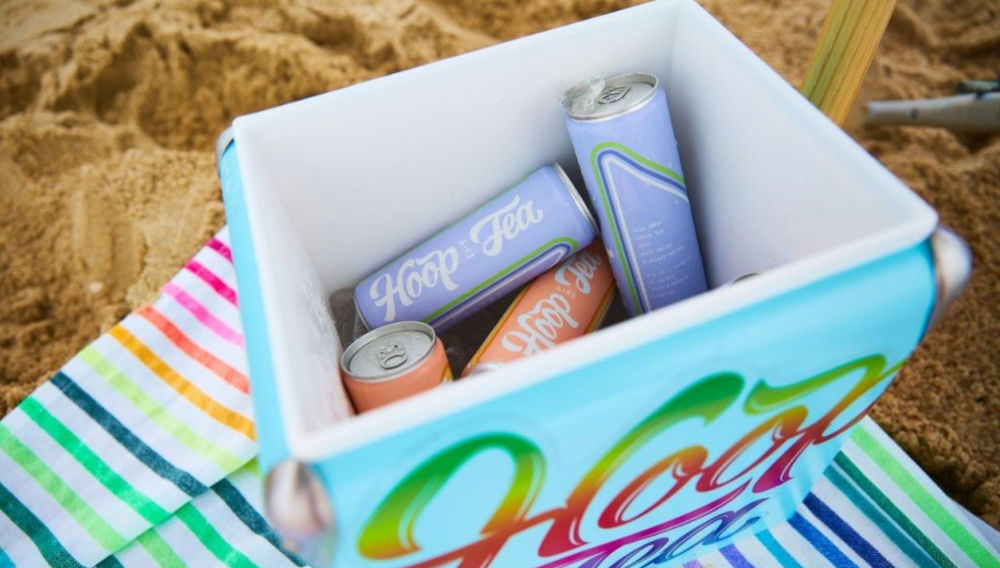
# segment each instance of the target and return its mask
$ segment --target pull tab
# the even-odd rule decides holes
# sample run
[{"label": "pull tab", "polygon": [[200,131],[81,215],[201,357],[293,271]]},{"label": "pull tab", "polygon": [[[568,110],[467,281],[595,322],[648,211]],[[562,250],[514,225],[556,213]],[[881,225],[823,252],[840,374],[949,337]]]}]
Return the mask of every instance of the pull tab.
[{"label": "pull tab", "polygon": [[408,359],[407,351],[400,343],[392,342],[377,348],[375,355],[378,363],[381,368],[387,370],[394,369],[406,363]]},{"label": "pull tab", "polygon": [[626,85],[620,85],[604,90],[599,96],[597,100],[598,104],[609,104],[617,102],[626,96],[632,88]]}]

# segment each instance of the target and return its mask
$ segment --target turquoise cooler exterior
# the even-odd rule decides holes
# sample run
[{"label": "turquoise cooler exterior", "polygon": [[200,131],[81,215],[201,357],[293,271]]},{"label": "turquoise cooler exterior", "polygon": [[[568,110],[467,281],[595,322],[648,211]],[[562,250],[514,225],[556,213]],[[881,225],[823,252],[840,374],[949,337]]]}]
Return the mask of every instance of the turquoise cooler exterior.
[{"label": "turquoise cooler exterior", "polygon": [[[789,518],[856,424],[886,388],[927,329],[938,291],[931,237],[936,221],[934,213],[814,110],[691,1],[659,2],[485,50],[237,120],[234,143],[223,144],[219,166],[232,238],[263,468],[299,462],[321,488],[309,498],[325,500],[333,517],[320,532],[283,530],[314,562],[337,567],[542,567],[631,568],[676,564]],[[360,416],[351,416],[334,367],[340,350],[324,303],[331,292],[355,281],[409,242],[420,241],[496,188],[536,162],[573,163],[568,136],[547,131],[562,109],[541,118],[539,148],[515,157],[503,176],[481,164],[489,183],[456,193],[472,176],[443,174],[432,153],[386,161],[414,182],[389,198],[375,196],[400,234],[359,239],[340,221],[314,222],[316,208],[378,224],[355,184],[326,184],[324,168],[340,168],[344,180],[365,148],[336,144],[355,112],[333,113],[338,108],[393,112],[397,93],[419,96],[423,85],[455,85],[457,90],[492,73],[532,72],[513,64],[524,52],[547,53],[638,34],[646,21],[662,21],[676,51],[696,41],[729,45],[721,55],[708,54],[711,73],[750,68],[736,78],[763,90],[740,105],[778,98],[773,112],[817,144],[801,179],[783,169],[782,134],[760,142],[748,166],[771,168],[772,178],[758,181],[744,175],[735,157],[721,173],[710,167],[713,160],[739,155],[739,139],[729,151],[723,135],[699,122],[698,91],[676,86],[671,104],[713,291],[577,340],[475,380],[464,380]],[[413,191],[440,192],[440,202],[460,201],[441,214],[405,215]],[[596,57],[553,81],[550,91],[587,71],[605,75],[622,65]],[[715,81],[672,60],[659,72],[669,97],[674,72],[699,85]],[[797,200],[833,175],[849,204],[821,186],[815,198]],[[474,145],[468,137],[443,135],[442,148]],[[402,133],[379,150],[391,154],[408,141]],[[719,285],[751,270],[764,274],[727,287]],[[339,166],[325,157],[343,149],[352,159]],[[537,95],[529,93],[504,103],[529,107]],[[834,235],[812,244],[803,227]],[[739,202],[744,197],[762,205],[760,215]],[[297,135],[309,143],[285,151],[275,139],[294,146]],[[711,151],[714,143],[720,156],[706,160],[694,154]],[[336,252],[336,241],[350,241],[354,250]],[[482,144],[505,144],[500,131]],[[721,176],[743,176],[743,189]],[[438,185],[419,183],[425,169]],[[791,220],[775,222],[774,209]],[[854,216],[851,206],[873,210]],[[846,223],[854,233],[834,234]],[[464,127],[441,119],[447,130]],[[802,146],[790,130],[788,144]],[[625,66],[647,66],[641,57]],[[329,133],[331,144],[314,143]]]}]

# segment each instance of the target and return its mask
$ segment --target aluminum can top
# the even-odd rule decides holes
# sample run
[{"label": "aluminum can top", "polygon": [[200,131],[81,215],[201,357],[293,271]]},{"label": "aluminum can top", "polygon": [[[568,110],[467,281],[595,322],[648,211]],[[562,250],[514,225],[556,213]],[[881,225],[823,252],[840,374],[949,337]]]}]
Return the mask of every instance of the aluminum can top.
[{"label": "aluminum can top", "polygon": [[422,363],[432,352],[436,339],[435,332],[430,325],[416,321],[404,321],[390,324],[371,331],[360,337],[346,349],[341,359],[341,366],[344,371],[355,379],[367,382],[374,382],[393,379],[411,370]]},{"label": "aluminum can top", "polygon": [[651,100],[658,88],[658,80],[653,74],[639,73],[631,73],[599,79],[593,79],[576,84],[565,91],[562,97],[562,104],[572,119],[580,121],[597,121],[610,119],[635,110]]}]

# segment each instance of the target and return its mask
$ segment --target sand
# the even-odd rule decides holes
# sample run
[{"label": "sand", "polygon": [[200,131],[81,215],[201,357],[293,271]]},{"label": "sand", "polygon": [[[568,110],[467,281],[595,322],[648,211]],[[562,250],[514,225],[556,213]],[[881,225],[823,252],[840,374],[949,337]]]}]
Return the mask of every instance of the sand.
[{"label": "sand", "polygon": [[[630,3],[622,0],[457,0],[376,0],[359,7],[350,2],[234,0],[68,0],[61,2],[17,0],[0,3],[0,416],[7,412],[74,353],[130,311],[148,301],[224,221],[211,150],[216,134],[235,116],[616,9]],[[928,129],[864,129],[858,107],[849,120],[847,131],[941,212],[941,219],[970,241],[977,265],[969,290],[942,325],[930,335],[874,410],[874,417],[952,496],[1000,528],[1000,339],[1000,218],[1000,136],[962,135]],[[992,78],[1000,67],[1000,7],[990,0],[901,0],[859,100],[948,95],[960,78]],[[801,83],[828,4],[827,0],[703,0],[708,9],[795,86]]]}]

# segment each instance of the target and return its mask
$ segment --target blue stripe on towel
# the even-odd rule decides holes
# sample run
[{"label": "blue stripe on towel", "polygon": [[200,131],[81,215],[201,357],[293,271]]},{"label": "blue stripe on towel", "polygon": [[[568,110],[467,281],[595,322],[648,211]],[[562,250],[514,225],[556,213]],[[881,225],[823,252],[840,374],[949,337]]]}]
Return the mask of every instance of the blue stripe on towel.
[{"label": "blue stripe on towel", "polygon": [[804,500],[805,506],[822,522],[863,559],[874,568],[893,568],[892,564],[881,554],[861,535],[847,524],[841,517],[814,494],[810,493]]},{"label": "blue stripe on towel", "polygon": [[849,558],[832,542],[827,537],[800,514],[796,513],[788,520],[789,524],[819,552],[837,568],[858,568],[856,564]]},{"label": "blue stripe on towel", "polygon": [[142,441],[70,378],[62,372],[57,372],[50,381],[125,448],[157,475],[171,482],[188,495],[194,497],[207,491],[207,487],[191,475],[173,465]]}]

